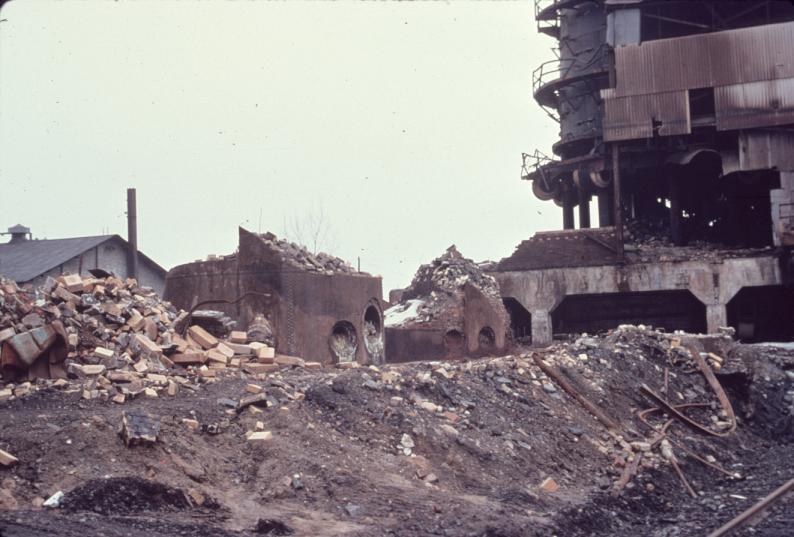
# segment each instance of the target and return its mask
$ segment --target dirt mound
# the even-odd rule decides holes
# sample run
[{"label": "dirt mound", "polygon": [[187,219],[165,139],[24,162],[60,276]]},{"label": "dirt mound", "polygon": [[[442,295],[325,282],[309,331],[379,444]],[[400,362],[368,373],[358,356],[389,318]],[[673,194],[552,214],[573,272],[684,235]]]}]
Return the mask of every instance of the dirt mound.
[{"label": "dirt mound", "polygon": [[[0,501],[16,511],[0,511],[0,532],[21,535],[67,534],[148,535],[273,535],[290,530],[294,536],[519,536],[635,536],[662,537],[704,535],[743,511],[789,478],[794,462],[794,444],[785,433],[791,425],[794,363],[785,350],[739,345],[726,337],[671,334],[640,327],[624,327],[604,337],[583,337],[539,352],[455,362],[422,362],[374,367],[285,370],[254,385],[244,372],[169,398],[136,398],[123,408],[54,389],[0,403],[2,447],[19,458],[0,485]],[[145,448],[127,448],[117,435],[122,413],[136,409],[161,418],[158,440]],[[789,535],[791,499],[781,502],[753,527],[756,535]],[[680,407],[686,416],[712,432],[704,432],[660,412],[651,413],[644,424],[637,412],[654,406],[642,384]],[[726,390],[736,417],[736,431],[697,365],[691,350],[708,362]],[[59,490],[69,491],[64,510],[26,511]],[[692,497],[654,435],[671,419],[665,434],[679,469],[694,493]],[[608,429],[571,393],[570,387],[617,424]],[[236,406],[245,397],[256,397],[255,405]],[[255,439],[252,430],[270,433]]]},{"label": "dirt mound", "polygon": [[66,494],[63,504],[64,508],[69,511],[91,511],[105,515],[114,515],[135,513],[145,511],[165,511],[189,508],[190,504],[185,494],[180,490],[156,482],[133,477],[117,477],[105,479],[92,479],[77,487]]}]

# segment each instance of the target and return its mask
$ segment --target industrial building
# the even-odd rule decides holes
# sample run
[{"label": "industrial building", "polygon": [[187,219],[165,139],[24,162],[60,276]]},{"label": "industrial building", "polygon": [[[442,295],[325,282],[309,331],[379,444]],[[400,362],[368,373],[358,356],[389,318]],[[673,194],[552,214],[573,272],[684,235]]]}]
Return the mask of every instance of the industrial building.
[{"label": "industrial building", "polygon": [[653,324],[664,328],[714,332],[724,326],[733,326],[743,341],[791,339],[794,334],[794,292],[791,287],[794,234],[794,3],[785,1],[534,0],[537,29],[556,41],[556,59],[539,66],[533,76],[533,98],[560,124],[560,138],[553,146],[553,155],[525,154],[521,177],[530,182],[535,197],[561,207],[563,231],[539,233],[519,246],[513,255],[499,262],[494,272],[517,332],[529,331],[535,344],[549,343],[555,334],[603,330],[624,322]]}]

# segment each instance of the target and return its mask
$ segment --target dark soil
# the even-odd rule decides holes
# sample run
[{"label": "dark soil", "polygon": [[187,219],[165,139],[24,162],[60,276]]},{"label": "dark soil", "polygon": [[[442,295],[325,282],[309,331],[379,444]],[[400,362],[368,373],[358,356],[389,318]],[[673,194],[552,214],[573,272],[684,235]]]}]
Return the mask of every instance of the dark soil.
[{"label": "dark soil", "polygon": [[[527,355],[451,363],[416,363],[372,368],[285,371],[263,382],[271,406],[237,413],[225,403],[245,397],[243,375],[205,385],[195,392],[184,389],[176,398],[135,399],[123,405],[79,399],[80,391],[42,390],[0,405],[0,447],[19,457],[18,465],[0,470],[0,536],[131,536],[210,535],[381,536],[673,536],[706,535],[791,478],[794,465],[791,407],[794,382],[784,372],[794,370],[794,359],[785,352],[704,340],[695,343],[726,358],[719,373],[739,418],[737,431],[724,438],[705,436],[675,422],[669,436],[742,477],[734,480],[676,451],[682,469],[698,496],[692,499],[658,451],[645,456],[646,463],[619,496],[612,492],[626,462],[626,444],[651,436],[633,413],[652,405],[638,390],[641,382],[663,392],[664,367],[670,370],[669,398],[678,402],[710,402],[712,407],[691,415],[707,425],[720,409],[702,376],[670,345],[669,336],[652,331],[624,330],[602,339],[585,339],[547,351],[542,355],[580,391],[621,424],[623,439],[616,439],[561,388],[550,383]],[[122,411],[139,410],[161,418],[158,442],[126,448],[118,433]],[[783,501],[736,535],[790,536],[794,509],[791,499]],[[261,421],[273,440],[254,444],[244,437]],[[59,489],[66,494],[60,509],[35,507]],[[545,478],[552,477],[561,488],[553,494],[539,489]],[[202,427],[191,431],[181,420],[194,417]]]}]

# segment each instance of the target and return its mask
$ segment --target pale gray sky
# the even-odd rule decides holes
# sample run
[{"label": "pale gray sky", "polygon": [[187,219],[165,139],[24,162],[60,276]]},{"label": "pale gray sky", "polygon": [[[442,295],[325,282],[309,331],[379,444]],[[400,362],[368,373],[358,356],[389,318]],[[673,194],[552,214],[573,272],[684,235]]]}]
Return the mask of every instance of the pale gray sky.
[{"label": "pale gray sky", "polygon": [[466,257],[495,260],[510,254],[518,243],[536,231],[561,227],[560,209],[534,199],[529,184],[519,180],[521,153],[539,148],[549,153],[558,128],[531,99],[531,71],[552,56],[553,39],[536,33],[532,3],[392,2],[277,3],[265,2],[129,2],[14,0],[1,10],[0,37],[0,229],[22,222],[40,239],[113,233],[126,236],[126,187],[137,187],[140,249],[167,268],[211,254],[231,253],[236,248],[238,224],[257,231],[262,212],[262,228],[283,235],[284,220],[324,207],[335,241],[334,253],[354,263],[360,255],[363,270],[384,276],[384,291],[408,284],[415,270],[454,242]]}]

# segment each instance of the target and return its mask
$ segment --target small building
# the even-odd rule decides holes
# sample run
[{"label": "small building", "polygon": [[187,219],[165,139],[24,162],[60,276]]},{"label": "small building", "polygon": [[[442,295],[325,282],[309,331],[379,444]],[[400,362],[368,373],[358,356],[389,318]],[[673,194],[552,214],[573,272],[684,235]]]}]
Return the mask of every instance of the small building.
[{"label": "small building", "polygon": [[314,254],[295,244],[279,239],[271,233],[258,234],[239,228],[239,250],[232,255],[219,256],[174,267],[167,275],[164,297],[176,306],[187,310],[203,301],[220,301],[207,306],[221,311],[236,321],[239,329],[245,329],[256,315],[264,315],[274,331],[276,352],[323,363],[356,362],[363,363],[381,363],[384,359],[381,278],[357,270],[339,258],[322,253]]},{"label": "small building", "polygon": [[[30,229],[20,224],[7,229],[11,238],[9,242],[0,244],[0,274],[15,281],[20,285],[29,284],[34,287],[42,285],[48,277],[56,277],[67,273],[72,274],[89,275],[91,269],[100,269],[124,279],[130,275],[130,265],[131,251],[129,243],[117,234],[58,239],[33,239]],[[160,294],[164,291],[166,270],[142,253],[138,251],[138,280],[141,285],[150,287]]]}]

